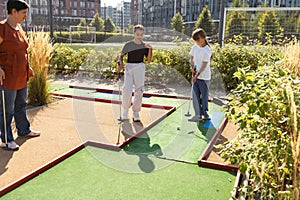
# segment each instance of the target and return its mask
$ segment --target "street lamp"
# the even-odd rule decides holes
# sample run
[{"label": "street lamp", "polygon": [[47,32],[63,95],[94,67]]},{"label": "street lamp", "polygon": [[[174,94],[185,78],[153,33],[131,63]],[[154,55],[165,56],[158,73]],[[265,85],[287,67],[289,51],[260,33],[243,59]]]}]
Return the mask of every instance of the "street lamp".
[{"label": "street lamp", "polygon": [[160,12],[161,10],[160,15],[160,27],[164,26],[163,25],[162,11],[164,3],[164,0],[160,0]]},{"label": "street lamp", "polygon": [[59,41],[61,42],[62,36],[62,29],[61,31],[62,27],[61,14],[61,1],[59,0],[59,21],[60,33],[60,37]]},{"label": "street lamp", "polygon": [[176,3],[177,5],[177,0],[174,0],[174,17],[176,14],[176,5],[177,7]]},{"label": "street lamp", "polygon": [[50,22],[50,37],[52,40],[54,36],[53,35],[53,19],[52,4],[52,0],[50,0],[49,3],[50,10],[49,8],[50,14],[50,20],[49,18]]},{"label": "street lamp", "polygon": [[122,35],[124,31],[124,0],[122,0],[121,14],[122,20]]},{"label": "street lamp", "polygon": [[104,41],[106,38],[106,27],[107,23],[106,18],[106,3],[104,3]]}]

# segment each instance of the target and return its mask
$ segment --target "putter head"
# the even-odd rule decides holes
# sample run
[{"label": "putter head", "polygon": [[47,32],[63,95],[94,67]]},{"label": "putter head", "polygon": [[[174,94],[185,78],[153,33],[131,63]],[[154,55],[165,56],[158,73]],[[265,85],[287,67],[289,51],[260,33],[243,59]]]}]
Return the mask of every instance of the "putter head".
[{"label": "putter head", "polygon": [[4,150],[9,151],[18,151],[19,149],[20,148],[12,149],[7,146],[9,145],[6,145],[2,147]]},{"label": "putter head", "polygon": [[129,119],[124,119],[120,117],[119,119],[118,117],[118,121],[121,123],[125,121],[129,121]]},{"label": "putter head", "polygon": [[190,117],[192,115],[190,113],[186,113],[185,116]]},{"label": "putter head", "polygon": [[11,149],[7,147],[9,146],[6,145],[1,147],[3,148],[3,149],[7,151],[10,151]]}]

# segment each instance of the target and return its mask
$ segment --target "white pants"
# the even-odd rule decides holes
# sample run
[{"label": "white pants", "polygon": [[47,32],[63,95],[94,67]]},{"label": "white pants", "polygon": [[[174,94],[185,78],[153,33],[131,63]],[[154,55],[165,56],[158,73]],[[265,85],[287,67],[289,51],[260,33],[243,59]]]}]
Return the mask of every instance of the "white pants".
[{"label": "white pants", "polygon": [[133,112],[138,112],[141,110],[142,100],[144,89],[145,69],[145,64],[143,63],[127,63],[125,67],[125,72],[123,89],[122,102],[122,107],[124,110],[128,110],[130,108],[131,104],[132,95],[133,89],[133,85],[134,87],[134,99],[132,107]]}]

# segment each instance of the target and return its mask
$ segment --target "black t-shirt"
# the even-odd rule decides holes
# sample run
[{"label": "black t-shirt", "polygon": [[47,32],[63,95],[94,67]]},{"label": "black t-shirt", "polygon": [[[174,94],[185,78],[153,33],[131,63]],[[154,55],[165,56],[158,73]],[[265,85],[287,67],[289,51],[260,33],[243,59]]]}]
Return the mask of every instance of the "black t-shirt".
[{"label": "black t-shirt", "polygon": [[137,44],[133,41],[126,42],[122,50],[122,54],[128,54],[128,63],[140,63],[144,62],[144,57],[148,55],[148,53],[149,49],[145,47],[145,43]]}]

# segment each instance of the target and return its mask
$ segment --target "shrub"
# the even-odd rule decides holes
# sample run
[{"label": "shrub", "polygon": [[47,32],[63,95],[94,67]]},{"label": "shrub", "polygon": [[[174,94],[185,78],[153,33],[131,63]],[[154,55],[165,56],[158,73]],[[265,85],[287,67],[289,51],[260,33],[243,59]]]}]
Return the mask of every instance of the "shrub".
[{"label": "shrub", "polygon": [[117,72],[117,63],[119,52],[120,51],[117,51],[113,48],[109,48],[104,51],[103,50],[91,49],[85,59],[82,65],[81,69],[89,71],[93,71],[94,73],[99,74],[104,77],[106,78],[111,77]]},{"label": "shrub", "polygon": [[226,90],[229,91],[236,88],[239,83],[240,83],[238,78],[234,77],[234,73],[240,68],[250,67],[251,70],[256,70],[258,66],[268,65],[269,64],[273,64],[277,61],[282,59],[283,55],[279,46],[265,45],[246,46],[233,44],[231,43],[222,48],[218,46],[215,47],[213,53],[212,66],[216,67],[220,72],[225,85]]},{"label": "shrub", "polygon": [[[132,34],[126,34],[102,32],[96,32],[96,43],[105,42],[123,42],[128,41],[132,39]],[[95,41],[91,41],[91,38],[93,38],[93,33],[87,33],[84,31],[72,31],[72,43],[85,43],[89,42],[93,43]],[[57,42],[66,43],[70,43],[70,33],[69,31],[66,31],[62,32],[54,32],[54,41]]]},{"label": "shrub", "polygon": [[84,48],[83,48],[76,50],[76,51],[66,45],[62,44],[56,44],[55,43],[53,52],[51,54],[51,58],[50,63],[52,68],[58,72],[60,72],[73,73],[78,71],[88,53],[88,51]]},{"label": "shrub", "polygon": [[32,105],[43,105],[49,102],[49,92],[47,82],[47,77],[50,54],[52,50],[52,44],[50,38],[48,34],[44,32],[33,32],[29,37],[29,49],[28,47],[29,61],[30,65],[33,69],[34,73],[34,77],[31,78],[29,82],[28,103]]},{"label": "shrub", "polygon": [[247,196],[253,199],[258,195],[261,199],[265,198],[270,199],[299,199],[300,177],[300,170],[299,166],[300,158],[300,154],[299,150],[300,144],[300,79],[288,70],[274,65],[269,66],[259,66],[256,71],[248,67],[244,69],[239,69],[235,76],[240,83],[229,98],[228,109],[227,116],[232,120],[239,125],[241,131],[235,139],[225,144],[222,148],[221,155],[229,161],[234,164],[238,163],[242,173],[249,172],[250,174],[249,186],[244,186],[247,190]]},{"label": "shrub", "polygon": [[88,49],[84,48],[80,48],[76,50],[73,49],[67,45],[63,44],[57,44],[54,46],[54,50],[51,55],[51,68],[57,73],[76,73],[80,70],[88,71],[96,74],[100,74],[99,73],[105,77],[110,77],[116,72],[117,68],[116,69],[117,63],[119,50],[118,52],[113,48],[109,48],[105,50],[99,50],[90,48]]},{"label": "shrub", "polygon": [[192,45],[191,42],[187,43],[185,43],[181,42],[176,45],[178,46],[168,49],[155,49],[153,53],[153,58],[152,63],[159,64],[169,67],[173,68],[183,75],[187,80],[191,80],[191,76],[189,64],[189,60],[190,56],[189,53]]}]

